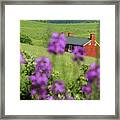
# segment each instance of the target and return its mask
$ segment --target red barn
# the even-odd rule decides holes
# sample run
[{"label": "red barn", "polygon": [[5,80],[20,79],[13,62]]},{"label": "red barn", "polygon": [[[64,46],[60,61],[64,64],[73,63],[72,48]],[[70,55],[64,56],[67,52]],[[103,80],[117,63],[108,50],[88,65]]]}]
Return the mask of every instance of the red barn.
[{"label": "red barn", "polygon": [[89,42],[85,43],[83,46],[85,50],[86,55],[88,56],[95,57],[99,57],[100,55],[100,47],[99,43],[95,40],[95,34],[93,33],[90,34],[90,38]]},{"label": "red barn", "polygon": [[65,51],[71,52],[74,48],[74,46],[79,46],[84,47],[86,55],[87,56],[95,57],[99,57],[100,55],[100,47],[99,43],[95,40],[95,35],[96,34],[92,33],[90,34],[90,38],[80,38],[72,36],[70,36],[70,33],[67,38],[68,42],[66,46]]}]

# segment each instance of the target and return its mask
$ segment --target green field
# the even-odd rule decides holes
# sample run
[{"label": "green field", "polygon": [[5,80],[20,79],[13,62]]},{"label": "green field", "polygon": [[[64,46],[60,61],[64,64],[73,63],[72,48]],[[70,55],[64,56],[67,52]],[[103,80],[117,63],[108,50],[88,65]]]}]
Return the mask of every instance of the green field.
[{"label": "green field", "polygon": [[[53,66],[53,71],[55,71],[59,72],[60,75],[60,79],[62,79],[66,82],[75,80],[80,74],[80,65],[72,61],[72,54],[70,53],[66,53],[63,55],[54,56],[48,53],[47,50],[47,46],[52,32],[62,32],[66,33],[69,32],[73,32],[75,36],[89,38],[89,36],[91,32],[95,32],[96,36],[96,39],[99,43],[99,23],[86,23],[68,24],[60,24],[44,23],[33,21],[20,21],[20,30],[21,34],[24,34],[30,37],[32,41],[32,45],[21,43],[20,49],[25,51],[36,58],[43,56],[45,56],[49,58],[52,62]],[[85,57],[85,61],[80,64],[84,64],[83,63],[88,65],[97,60],[96,58],[89,57]]]},{"label": "green field", "polygon": [[61,24],[45,23],[33,21],[28,20],[30,21],[25,20],[27,21],[25,21],[21,20],[20,23],[20,32],[25,34],[29,36],[32,40],[33,45],[39,46],[43,46],[43,44],[46,48],[47,47],[46,45],[49,41],[50,36],[52,32],[64,32],[67,36],[67,32],[73,32],[73,35],[78,37],[85,38],[89,38],[91,32],[94,32],[96,36],[96,41],[100,42],[100,25],[99,21],[98,23],[82,23],[66,24]]}]

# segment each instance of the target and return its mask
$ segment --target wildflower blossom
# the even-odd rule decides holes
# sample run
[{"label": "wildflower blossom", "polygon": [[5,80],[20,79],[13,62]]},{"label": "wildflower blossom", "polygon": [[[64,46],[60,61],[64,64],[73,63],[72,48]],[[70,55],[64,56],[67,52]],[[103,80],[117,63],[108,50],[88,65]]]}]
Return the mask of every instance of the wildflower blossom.
[{"label": "wildflower blossom", "polygon": [[92,90],[91,86],[89,85],[86,85],[82,86],[82,92],[89,94],[91,94]]},{"label": "wildflower blossom", "polygon": [[20,51],[20,64],[25,64],[26,63],[25,58],[24,58],[22,53]]},{"label": "wildflower blossom", "polygon": [[31,92],[32,97],[33,96],[37,93],[36,89],[32,89]]},{"label": "wildflower blossom", "polygon": [[74,55],[73,61],[83,61],[84,59],[85,51],[84,53],[84,48],[79,46],[75,46],[73,52],[72,52]]},{"label": "wildflower blossom", "polygon": [[51,63],[49,59],[45,57],[41,57],[37,59],[36,59],[35,63],[36,62],[35,70],[36,74],[38,72],[42,74],[46,74],[46,78],[47,76],[49,78],[51,74],[52,68],[52,67]]},{"label": "wildflower blossom", "polygon": [[65,51],[65,47],[67,42],[66,38],[62,32],[62,34],[54,33],[53,33],[50,41],[48,47],[48,52],[55,54],[63,54]]},{"label": "wildflower blossom", "polygon": [[30,76],[29,77],[29,78],[32,82],[32,87],[35,88],[31,90],[31,95],[35,95],[36,94],[40,95],[39,98],[40,99],[45,99],[47,96],[47,92],[46,87],[48,83],[48,80],[51,75],[52,67],[51,63],[49,59],[45,57],[41,57],[41,58],[36,59],[35,64],[36,62],[35,69],[34,73]]},{"label": "wildflower blossom", "polygon": [[99,65],[97,69],[98,79],[100,79],[100,69]]},{"label": "wildflower blossom", "polygon": [[95,64],[97,63],[93,63],[90,65],[90,69],[87,71],[86,75],[86,79],[87,77],[88,81],[90,84],[95,80],[99,81],[100,77],[100,69],[99,65]]},{"label": "wildflower blossom", "polygon": [[[92,63],[90,66],[89,70],[86,72],[86,77],[88,80],[88,84],[83,86],[82,87],[82,92],[87,93],[89,98],[91,96],[95,98],[96,98],[95,94],[97,93],[94,93],[99,91],[100,76],[100,69],[99,65],[95,64],[97,63]],[[95,92],[92,92],[93,91]]]},{"label": "wildflower blossom", "polygon": [[92,70],[96,69],[96,65],[97,66],[95,62],[91,64],[90,65],[90,69]]},{"label": "wildflower blossom", "polygon": [[97,72],[94,70],[89,70],[88,72],[87,70],[86,77],[91,84],[93,80],[97,78]]},{"label": "wildflower blossom", "polygon": [[48,79],[46,74],[38,73],[36,73],[36,82],[37,84],[42,86],[47,85]]},{"label": "wildflower blossom", "polygon": [[47,96],[47,98],[45,99],[50,100],[54,100],[54,97],[52,96]]},{"label": "wildflower blossom", "polygon": [[42,99],[40,100],[45,99],[47,98],[47,89],[45,88],[40,88],[39,93],[40,97],[39,95],[39,99]]},{"label": "wildflower blossom", "polygon": [[53,33],[52,34],[52,38],[57,39],[59,38],[59,33],[55,32]]},{"label": "wildflower blossom", "polygon": [[32,86],[33,85],[46,86],[48,82],[48,78],[47,78],[46,74],[42,74],[37,72],[38,73],[34,73],[36,74],[30,76],[29,78],[32,82]]},{"label": "wildflower blossom", "polygon": [[56,82],[55,80],[52,86],[52,91],[57,94],[60,93],[64,93],[65,92],[65,88],[64,81],[60,80],[56,80]]},{"label": "wildflower blossom", "polygon": [[36,85],[36,79],[35,75],[31,75],[30,77],[29,75],[29,80],[33,81],[32,82],[32,85]]},{"label": "wildflower blossom", "polygon": [[74,98],[72,96],[68,95],[66,97],[67,100],[74,100]]}]

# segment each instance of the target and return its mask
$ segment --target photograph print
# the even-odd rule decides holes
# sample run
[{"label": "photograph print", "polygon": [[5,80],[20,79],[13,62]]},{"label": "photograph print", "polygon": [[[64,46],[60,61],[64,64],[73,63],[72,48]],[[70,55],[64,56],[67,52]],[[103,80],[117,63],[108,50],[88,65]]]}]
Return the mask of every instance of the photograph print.
[{"label": "photograph print", "polygon": [[100,100],[100,20],[20,20],[20,100]]}]

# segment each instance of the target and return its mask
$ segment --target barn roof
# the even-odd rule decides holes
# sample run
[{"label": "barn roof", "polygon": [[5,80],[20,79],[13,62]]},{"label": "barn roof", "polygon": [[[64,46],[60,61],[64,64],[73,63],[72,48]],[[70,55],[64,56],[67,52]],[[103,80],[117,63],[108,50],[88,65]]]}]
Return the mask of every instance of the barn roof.
[{"label": "barn roof", "polygon": [[70,36],[71,37],[67,37],[68,44],[67,42],[67,44],[79,45],[83,45],[89,41],[89,38],[81,38]]}]

